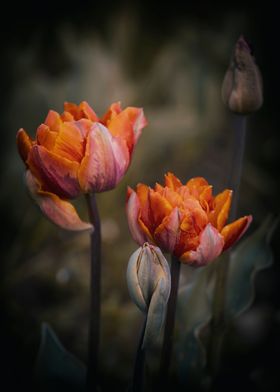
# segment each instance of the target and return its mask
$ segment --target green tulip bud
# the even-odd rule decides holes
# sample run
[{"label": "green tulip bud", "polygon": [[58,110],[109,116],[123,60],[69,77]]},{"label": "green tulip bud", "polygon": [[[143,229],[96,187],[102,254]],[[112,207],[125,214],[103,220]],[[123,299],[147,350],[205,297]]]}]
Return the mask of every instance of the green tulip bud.
[{"label": "green tulip bud", "polygon": [[141,311],[147,314],[147,319],[145,333],[143,341],[143,348],[156,340],[159,335],[165,319],[166,308],[169,297],[171,285],[170,271],[168,263],[164,256],[159,248],[146,242],[142,247],[138,248],[130,257],[127,270],[127,279],[128,287],[131,298]]}]

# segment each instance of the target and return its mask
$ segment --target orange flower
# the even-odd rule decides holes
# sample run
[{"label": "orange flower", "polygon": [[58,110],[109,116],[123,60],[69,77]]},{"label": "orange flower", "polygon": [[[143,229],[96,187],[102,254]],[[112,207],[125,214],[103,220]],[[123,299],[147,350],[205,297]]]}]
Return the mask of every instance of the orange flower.
[{"label": "orange flower", "polygon": [[17,143],[19,152],[27,168],[26,179],[28,188],[43,212],[48,218],[61,227],[72,230],[82,230],[91,228],[90,224],[81,221],[74,207],[68,200],[75,198],[82,193],[101,192],[112,189],[119,183],[129,166],[134,148],[143,128],[147,123],[142,109],[131,107],[122,110],[119,103],[112,104],[104,116],[100,119],[86,102],[82,102],[79,106],[68,102],[64,104],[64,112],[60,115],[54,111],[50,111],[44,123],[38,127],[35,140],[31,139],[23,129],[18,130]]},{"label": "orange flower", "polygon": [[134,240],[141,245],[148,241],[175,255],[183,262],[196,266],[204,266],[213,260],[225,250],[231,246],[244,234],[252,220],[252,216],[245,216],[225,226],[228,216],[231,203],[232,191],[227,189],[216,196],[212,196],[212,186],[202,177],[193,178],[183,185],[179,179],[170,172],[165,177],[165,187],[158,184],[152,189],[143,184],[138,184],[135,191],[130,188],[128,189],[127,212],[129,227]]}]

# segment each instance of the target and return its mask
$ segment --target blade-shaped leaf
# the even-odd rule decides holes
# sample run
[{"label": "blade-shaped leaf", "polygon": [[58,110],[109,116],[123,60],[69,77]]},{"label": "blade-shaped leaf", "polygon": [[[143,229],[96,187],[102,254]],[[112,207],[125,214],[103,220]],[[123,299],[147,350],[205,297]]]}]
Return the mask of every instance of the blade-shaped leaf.
[{"label": "blade-shaped leaf", "polygon": [[230,256],[230,264],[228,274],[227,287],[227,291],[225,309],[226,317],[231,318],[237,316],[250,307],[254,299],[254,281],[257,272],[269,267],[273,261],[273,254],[269,243],[273,232],[277,223],[270,215],[264,222],[259,229],[255,231],[252,235],[242,242]]},{"label": "blade-shaped leaf", "polygon": [[50,391],[53,392],[61,392],[65,391],[70,392],[82,392],[86,390],[86,369],[82,362],[81,362],[63,347],[51,327],[44,323],[42,326],[42,331],[40,347],[35,367],[35,381],[38,386],[38,390],[46,392]]}]

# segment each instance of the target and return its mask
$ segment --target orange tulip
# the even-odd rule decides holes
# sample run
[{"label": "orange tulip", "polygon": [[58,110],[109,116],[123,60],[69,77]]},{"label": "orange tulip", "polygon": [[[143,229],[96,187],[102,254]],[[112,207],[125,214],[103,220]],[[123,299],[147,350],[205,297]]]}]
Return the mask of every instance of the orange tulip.
[{"label": "orange tulip", "polygon": [[101,192],[112,189],[119,183],[129,166],[134,148],[143,128],[147,123],[142,109],[131,107],[122,110],[119,103],[112,104],[104,116],[100,119],[86,102],[82,102],[79,106],[68,102],[64,104],[64,112],[60,115],[54,111],[49,111],[45,122],[38,127],[35,140],[31,139],[23,129],[18,130],[17,143],[19,152],[27,168],[26,179],[28,188],[43,212],[51,221],[66,229],[73,230],[83,230],[92,228],[91,224],[81,221],[74,207],[68,200],[75,198],[82,193]]},{"label": "orange tulip", "polygon": [[217,257],[225,250],[230,247],[244,234],[252,220],[252,216],[245,216],[225,226],[228,217],[231,203],[232,191],[227,189],[216,196],[212,196],[212,186],[202,177],[193,178],[183,185],[179,179],[170,172],[165,177],[165,187],[157,183],[153,189],[143,184],[138,184],[135,191],[130,188],[128,190],[127,209],[128,223],[133,239],[140,245],[149,242],[156,245],[178,257],[182,262],[196,266],[206,265]]}]

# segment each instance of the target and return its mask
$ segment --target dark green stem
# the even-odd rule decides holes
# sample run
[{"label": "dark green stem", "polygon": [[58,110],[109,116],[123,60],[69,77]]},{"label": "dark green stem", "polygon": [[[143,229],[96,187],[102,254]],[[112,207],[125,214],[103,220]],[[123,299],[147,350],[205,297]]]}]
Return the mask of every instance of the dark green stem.
[{"label": "dark green stem", "polygon": [[233,147],[233,154],[229,177],[228,176],[227,187],[233,190],[233,195],[231,207],[230,217],[230,221],[236,219],[237,209],[242,171],[246,140],[246,124],[247,120],[246,116],[238,115],[234,115],[233,120],[233,130],[234,134]]},{"label": "dark green stem", "polygon": [[166,318],[161,357],[159,376],[159,381],[163,387],[166,387],[166,383],[168,383],[168,373],[172,355],[173,337],[174,330],[176,309],[178,289],[179,285],[180,269],[181,264],[179,260],[174,256],[173,256],[171,260],[171,290],[167,308]]},{"label": "dark green stem", "polygon": [[90,234],[91,242],[91,254],[90,287],[90,317],[89,326],[88,349],[87,387],[87,390],[91,392],[96,392],[98,389],[98,362],[99,354],[100,322],[100,302],[101,280],[101,239],[100,222],[98,210],[96,202],[95,195],[91,194],[92,195],[86,195],[90,220],[94,227],[94,231]]},{"label": "dark green stem", "polygon": [[138,345],[134,367],[134,370],[132,387],[131,391],[134,392],[142,392],[143,390],[144,380],[144,376],[145,354],[145,350],[143,347],[143,341],[145,333],[147,318],[146,316],[144,322],[142,329],[141,334]]},{"label": "dark green stem", "polygon": [[[226,327],[225,310],[226,289],[227,283],[227,278],[230,258],[228,252],[217,263],[215,289],[214,287],[213,310],[213,315],[211,327],[211,337],[209,345],[209,366],[212,373],[214,376],[216,374],[219,368],[223,341]],[[238,194],[240,185],[246,137],[246,117],[241,115],[233,115],[232,126],[234,134],[232,163],[227,183],[227,187],[233,190],[233,194],[230,217],[230,221],[232,221],[236,218],[238,199]]]}]

